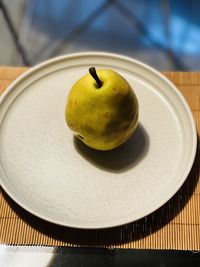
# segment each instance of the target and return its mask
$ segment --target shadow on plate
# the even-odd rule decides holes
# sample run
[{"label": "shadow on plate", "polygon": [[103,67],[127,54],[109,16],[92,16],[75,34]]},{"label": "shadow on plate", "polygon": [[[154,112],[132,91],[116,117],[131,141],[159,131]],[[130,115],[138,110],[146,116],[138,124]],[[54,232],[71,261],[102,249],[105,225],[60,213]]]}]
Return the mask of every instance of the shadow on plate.
[{"label": "shadow on plate", "polygon": [[78,139],[79,138],[74,137],[74,145],[78,153],[88,161],[92,164],[99,168],[112,172],[116,172],[117,173],[127,171],[135,166],[144,158],[148,151],[150,143],[149,137],[147,132],[140,122],[138,126],[133,134],[126,143],[115,149],[108,151],[99,151],[91,148],[86,145]]},{"label": "shadow on plate", "polygon": [[[6,200],[13,211],[18,216],[32,229],[42,234],[43,235],[35,239],[30,237],[32,241],[31,244],[44,245],[71,245],[88,247],[86,246],[95,246],[102,247],[116,245],[121,245],[143,239],[149,235],[158,231],[173,219],[181,212],[192,196],[199,180],[200,165],[199,162],[200,150],[198,145],[195,161],[186,181],[176,194],[164,205],[153,213],[135,222],[113,228],[91,230],[77,229],[59,226],[40,219],[29,213],[19,206],[7,196],[7,194],[3,192],[3,196]],[[20,225],[16,225],[16,231],[19,230]],[[8,243],[8,240],[1,240],[1,242]]]}]

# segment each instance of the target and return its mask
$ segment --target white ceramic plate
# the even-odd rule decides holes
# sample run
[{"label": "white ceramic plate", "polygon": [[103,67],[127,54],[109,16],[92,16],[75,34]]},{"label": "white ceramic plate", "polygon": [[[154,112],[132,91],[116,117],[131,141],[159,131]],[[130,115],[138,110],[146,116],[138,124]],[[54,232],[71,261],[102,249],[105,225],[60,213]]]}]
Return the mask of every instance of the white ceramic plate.
[{"label": "white ceramic plate", "polygon": [[[0,114],[0,181],[3,188],[14,201],[33,214],[51,222],[62,225],[80,228],[103,228],[116,226],[137,220],[151,213],[160,207],[174,195],[186,179],[194,160],[197,141],[195,125],[191,112],[182,96],[173,84],[161,74],[145,64],[123,56],[113,54],[92,52],[93,53],[81,53],[55,58],[33,68],[16,80],[1,97]],[[139,125],[135,133],[126,144],[117,149],[110,152],[98,152],[88,148],[73,138],[72,134],[66,125],[64,114],[66,98],[70,88],[75,81],[87,72],[90,65],[99,68],[110,68],[118,72],[127,79],[134,89],[138,97],[140,109]]]}]

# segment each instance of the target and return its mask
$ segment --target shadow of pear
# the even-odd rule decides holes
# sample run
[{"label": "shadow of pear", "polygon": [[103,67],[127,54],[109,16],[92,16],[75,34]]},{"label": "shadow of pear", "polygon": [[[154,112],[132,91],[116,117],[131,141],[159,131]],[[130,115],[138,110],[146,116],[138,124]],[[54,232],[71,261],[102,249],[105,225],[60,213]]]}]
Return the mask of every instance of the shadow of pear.
[{"label": "shadow of pear", "polygon": [[74,145],[77,152],[88,161],[95,166],[101,169],[108,171],[117,173],[127,171],[139,164],[141,160],[145,157],[148,151],[150,143],[148,133],[140,122],[132,135],[128,140],[128,141],[123,144],[119,147],[109,151],[99,151],[91,148],[86,145],[80,140],[74,136]]}]

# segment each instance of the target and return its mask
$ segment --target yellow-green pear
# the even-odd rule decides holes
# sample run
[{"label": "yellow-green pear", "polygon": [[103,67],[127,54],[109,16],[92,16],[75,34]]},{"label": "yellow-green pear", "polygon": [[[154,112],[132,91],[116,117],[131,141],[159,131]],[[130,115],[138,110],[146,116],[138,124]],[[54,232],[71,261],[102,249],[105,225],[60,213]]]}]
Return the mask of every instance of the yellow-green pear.
[{"label": "yellow-green pear", "polygon": [[138,121],[139,110],[137,97],[128,82],[118,73],[112,70],[104,69],[96,71],[94,67],[91,67],[88,74],[87,74],[75,82],[68,95],[66,105],[65,115],[67,124],[74,134],[76,136],[83,142],[90,147],[99,150],[110,150],[115,148],[126,142],[136,128]]}]

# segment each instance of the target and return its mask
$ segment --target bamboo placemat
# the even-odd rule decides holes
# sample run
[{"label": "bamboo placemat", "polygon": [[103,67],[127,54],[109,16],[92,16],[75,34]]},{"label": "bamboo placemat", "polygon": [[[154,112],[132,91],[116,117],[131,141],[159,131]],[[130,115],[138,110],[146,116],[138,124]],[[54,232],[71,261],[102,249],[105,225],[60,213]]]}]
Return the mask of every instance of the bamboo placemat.
[{"label": "bamboo placemat", "polygon": [[[200,166],[200,154],[198,149],[193,167],[186,181],[176,195],[161,208],[152,214],[134,223],[110,229],[100,230],[80,230],[61,227],[44,221],[32,215],[24,210],[16,204],[1,189],[0,196],[0,243],[5,244],[35,245],[70,246],[95,246],[129,248],[173,249],[190,250],[200,250],[200,176],[199,172]],[[176,84],[185,97],[191,108],[197,125],[198,133],[200,133],[200,73],[165,72],[164,74]],[[21,68],[5,68],[0,68],[0,93],[2,93],[11,82],[27,69]]]}]

